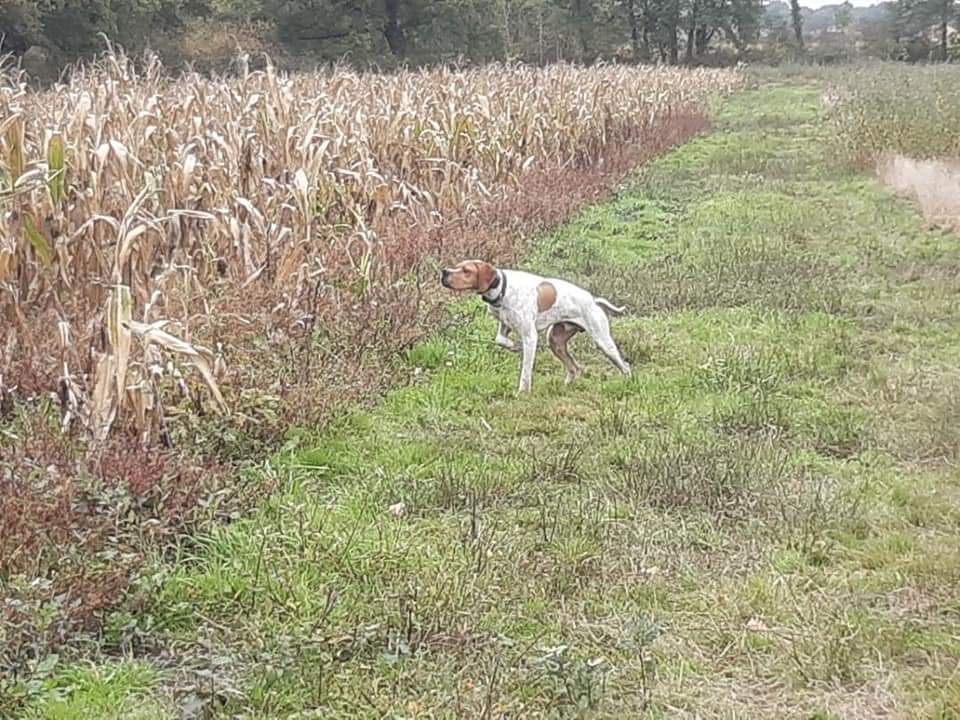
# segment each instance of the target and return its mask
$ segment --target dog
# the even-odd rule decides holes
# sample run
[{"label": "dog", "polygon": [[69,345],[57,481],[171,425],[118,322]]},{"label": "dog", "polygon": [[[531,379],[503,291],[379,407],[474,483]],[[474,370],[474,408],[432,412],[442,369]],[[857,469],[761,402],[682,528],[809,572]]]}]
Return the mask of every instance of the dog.
[{"label": "dog", "polygon": [[615,306],[605,299],[597,297],[575,284],[559,279],[543,277],[523,271],[500,269],[485,261],[469,260],[441,270],[441,285],[456,291],[472,290],[480,294],[499,323],[495,343],[511,351],[518,351],[517,345],[508,336],[512,329],[520,336],[522,355],[519,393],[530,392],[539,333],[548,328],[549,347],[566,369],[565,381],[568,385],[580,373],[580,367],[571,355],[567,346],[570,339],[581,331],[587,332],[607,358],[626,376],[631,375],[631,367],[622,357],[610,334],[608,315],[622,315],[626,308]]}]

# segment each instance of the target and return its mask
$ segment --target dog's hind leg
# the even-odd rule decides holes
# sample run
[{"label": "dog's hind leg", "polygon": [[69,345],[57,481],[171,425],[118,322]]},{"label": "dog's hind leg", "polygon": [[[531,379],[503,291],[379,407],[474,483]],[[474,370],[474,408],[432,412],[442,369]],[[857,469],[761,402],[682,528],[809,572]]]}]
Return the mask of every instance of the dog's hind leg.
[{"label": "dog's hind leg", "polygon": [[629,364],[622,358],[618,349],[610,334],[608,318],[599,305],[595,311],[589,314],[586,330],[591,336],[597,346],[624,375],[629,376],[632,372]]},{"label": "dog's hind leg", "polygon": [[563,322],[551,326],[548,336],[549,346],[553,353],[563,364],[566,372],[565,383],[569,384],[576,378],[580,369],[578,364],[569,352],[568,345],[569,340],[583,329],[573,323]]}]

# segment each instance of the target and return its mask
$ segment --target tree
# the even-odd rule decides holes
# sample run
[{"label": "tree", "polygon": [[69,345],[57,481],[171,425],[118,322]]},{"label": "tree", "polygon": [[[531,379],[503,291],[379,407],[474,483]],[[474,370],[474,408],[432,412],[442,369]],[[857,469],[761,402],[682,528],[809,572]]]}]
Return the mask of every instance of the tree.
[{"label": "tree", "polygon": [[400,0],[383,0],[384,11],[385,15],[383,29],[383,33],[391,52],[395,56],[402,56],[405,50],[406,40],[403,28],[400,23],[399,12]]},{"label": "tree", "polygon": [[758,0],[690,0],[687,9],[685,26],[686,32],[686,58],[689,63],[693,58],[702,56],[707,50],[711,41],[719,33],[737,49],[738,53],[743,53],[758,36],[763,9]]},{"label": "tree", "polygon": [[0,26],[3,30],[4,35],[3,42],[5,51],[21,54],[34,45],[44,44],[43,32],[42,13],[39,3],[34,0],[3,0],[0,4]]},{"label": "tree", "polygon": [[834,18],[834,24],[840,31],[845,33],[852,21],[852,4],[847,0],[835,11]]},{"label": "tree", "polygon": [[[149,46],[176,65],[200,59],[202,68],[228,68],[238,46],[255,45],[295,68],[345,59],[359,66],[423,65],[462,57],[475,62],[506,58],[540,63],[565,59],[589,63],[599,58],[628,58],[634,61],[696,62],[721,40],[743,53],[758,37],[762,19],[770,26],[760,0],[0,0],[0,21],[6,49],[35,60],[42,57],[54,72],[64,63],[104,50],[103,36],[135,55]],[[948,56],[949,24],[956,15],[957,0],[896,0],[892,34],[911,40],[913,56],[925,56],[935,32],[938,56]],[[803,48],[801,0],[776,2],[780,28],[792,26],[798,47]],[[835,12],[834,23],[847,28],[853,13],[848,3]]]},{"label": "tree", "polygon": [[931,0],[927,3],[930,16],[934,19],[938,26],[938,31],[940,46],[940,59],[944,62],[949,61],[949,23],[954,18],[955,14],[954,0]]},{"label": "tree", "polygon": [[804,48],[804,43],[802,29],[802,21],[801,8],[798,0],[790,0],[791,18],[796,42],[798,49],[802,51]]},{"label": "tree", "polygon": [[679,30],[681,17],[681,7],[680,0],[658,0],[654,3],[651,3],[657,29],[656,34],[659,55],[662,62],[667,62],[677,65],[679,57],[679,43],[677,35]]},{"label": "tree", "polygon": [[939,59],[945,61],[949,60],[949,24],[958,15],[955,0],[897,0],[893,10],[895,33],[898,41],[907,40],[917,42],[922,49],[932,29],[935,34],[938,47],[936,54]]},{"label": "tree", "polygon": [[640,26],[641,22],[638,16],[637,0],[626,0],[626,9],[630,31],[632,55],[634,62],[646,57],[646,42],[641,44]]},{"label": "tree", "polygon": [[687,13],[686,32],[686,60],[689,64],[692,61],[696,44],[697,36],[704,31],[703,20],[700,14],[702,9],[701,4],[701,0],[691,0]]},{"label": "tree", "polygon": [[646,61],[651,59],[651,38],[658,33],[658,4],[656,0],[625,0],[624,5],[629,32],[633,61]]},{"label": "tree", "polygon": [[740,53],[744,52],[750,43],[755,42],[759,37],[763,14],[762,0],[729,0],[727,13],[723,17],[727,18],[722,25],[725,34],[729,41],[733,43]]}]

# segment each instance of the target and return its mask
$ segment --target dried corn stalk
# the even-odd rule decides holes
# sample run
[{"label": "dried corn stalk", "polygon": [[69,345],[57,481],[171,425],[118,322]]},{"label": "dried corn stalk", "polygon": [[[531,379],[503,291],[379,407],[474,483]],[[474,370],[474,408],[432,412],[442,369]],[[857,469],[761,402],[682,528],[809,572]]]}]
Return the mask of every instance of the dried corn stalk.
[{"label": "dried corn stalk", "polygon": [[167,77],[156,59],[139,71],[120,53],[76,72],[70,82],[42,91],[30,90],[12,70],[0,77],[0,324],[25,330],[59,325],[61,395],[68,424],[80,420],[95,438],[104,439],[121,417],[130,417],[147,442],[162,426],[162,352],[193,365],[218,412],[228,408],[211,368],[211,353],[165,331],[150,313],[176,321],[191,338],[214,299],[227,289],[266,287],[293,319],[311,311],[299,306],[332,267],[349,276],[339,287],[349,302],[363,302],[372,288],[397,281],[380,261],[385,246],[378,230],[395,218],[430,229],[449,216],[462,216],[507,193],[533,169],[591,163],[605,148],[639,141],[666,118],[702,110],[713,95],[734,90],[742,81],[737,73],[723,70],[605,66],[584,69],[562,64],[541,68],[506,65],[374,75],[345,70],[288,76],[269,67],[234,78]]}]

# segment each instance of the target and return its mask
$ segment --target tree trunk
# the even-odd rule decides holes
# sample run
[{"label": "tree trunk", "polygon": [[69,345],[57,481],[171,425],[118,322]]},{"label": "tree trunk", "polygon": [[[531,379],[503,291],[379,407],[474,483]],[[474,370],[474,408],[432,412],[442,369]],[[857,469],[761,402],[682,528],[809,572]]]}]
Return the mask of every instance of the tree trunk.
[{"label": "tree trunk", "polygon": [[581,55],[581,61],[585,64],[590,64],[594,58],[592,46],[592,39],[590,36],[591,29],[590,4],[590,0],[574,0],[573,4],[575,28],[580,47]]},{"label": "tree trunk", "polygon": [[949,53],[948,52],[948,16],[947,12],[949,7],[949,2],[944,2],[944,11],[941,18],[940,31],[941,59],[943,62],[947,62]]},{"label": "tree trunk", "polygon": [[540,67],[544,65],[544,30],[543,9],[541,8],[538,15],[538,59]]},{"label": "tree trunk", "polygon": [[790,0],[791,12],[793,27],[797,44],[800,50],[804,49],[804,44],[802,32],[802,23],[801,8],[798,0]]},{"label": "tree trunk", "polygon": [[643,59],[650,59],[651,55],[650,42],[650,35],[655,29],[655,19],[650,10],[650,0],[643,0],[642,18],[643,17],[642,35]]},{"label": "tree trunk", "polygon": [[633,61],[638,62],[640,58],[640,40],[638,23],[635,11],[635,0],[628,0],[627,5],[628,19],[631,32],[631,42]]},{"label": "tree trunk", "polygon": [[687,64],[691,64],[693,59],[693,54],[695,42],[697,19],[698,3],[694,0],[691,6],[686,35],[685,60]]},{"label": "tree trunk", "polygon": [[399,0],[384,0],[384,8],[387,16],[383,31],[391,52],[395,56],[399,57],[403,55],[405,50],[405,38],[404,33],[399,21]]},{"label": "tree trunk", "polygon": [[669,20],[669,25],[667,37],[671,64],[675,65],[679,64],[679,37],[678,35],[681,30],[680,0],[673,0],[670,6],[671,12]]},{"label": "tree trunk", "polygon": [[705,54],[709,47],[710,42],[715,33],[715,29],[710,29],[708,30],[706,26],[702,26],[697,29],[695,40],[695,52],[697,56],[701,56]]},{"label": "tree trunk", "polygon": [[510,24],[509,7],[508,2],[505,0],[502,3],[502,30],[504,49],[504,60],[509,61],[512,57],[512,45],[510,33],[511,23]]}]

